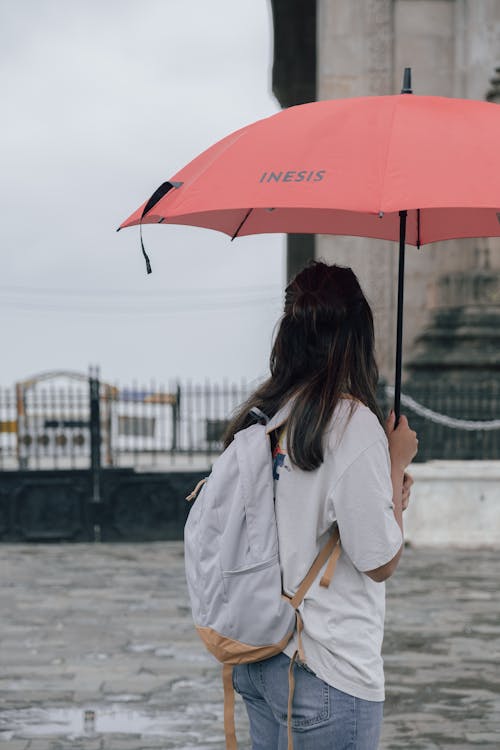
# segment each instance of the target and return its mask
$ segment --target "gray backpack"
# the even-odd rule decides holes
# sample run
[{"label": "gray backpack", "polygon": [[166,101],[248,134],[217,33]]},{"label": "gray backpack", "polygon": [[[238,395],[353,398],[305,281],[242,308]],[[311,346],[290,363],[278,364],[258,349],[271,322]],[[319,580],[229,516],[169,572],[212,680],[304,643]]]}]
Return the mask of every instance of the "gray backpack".
[{"label": "gray backpack", "polygon": [[[320,584],[329,586],[340,551],[340,541],[337,527],[312,564],[293,598],[283,595],[274,504],[274,485],[270,433],[282,424],[275,419],[268,424],[255,424],[238,432],[232,442],[214,463],[210,476],[201,482],[187,499],[192,500],[203,485],[185,526],[185,568],[193,619],[198,633],[207,648],[223,665],[224,701],[224,719],[227,750],[237,748],[234,724],[234,695],[232,687],[232,664],[253,662],[268,658],[282,651],[297,629],[299,646],[290,664],[288,720],[290,750],[292,746],[290,722],[293,693],[293,668],[296,657],[305,662],[300,636],[302,623],[298,609],[307,591],[323,566],[329,560]],[[258,410],[254,410],[259,418],[268,419]]]}]

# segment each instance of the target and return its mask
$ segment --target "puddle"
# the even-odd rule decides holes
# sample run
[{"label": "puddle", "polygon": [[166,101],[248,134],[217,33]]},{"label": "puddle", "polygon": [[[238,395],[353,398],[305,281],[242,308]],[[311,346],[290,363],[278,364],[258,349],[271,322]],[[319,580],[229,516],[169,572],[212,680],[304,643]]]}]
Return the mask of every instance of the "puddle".
[{"label": "puddle", "polygon": [[145,644],[137,643],[135,644],[131,644],[127,645],[125,650],[134,653],[145,653],[156,650],[157,646],[150,644]]},{"label": "puddle", "polygon": [[13,738],[27,738],[58,735],[73,738],[112,733],[147,736],[170,736],[177,722],[172,716],[158,711],[130,710],[120,706],[90,706],[77,708],[27,709],[0,711],[0,740],[9,740]]},{"label": "puddle", "polygon": [[114,694],[110,696],[112,701],[117,702],[127,702],[142,701],[144,697],[140,694]]}]

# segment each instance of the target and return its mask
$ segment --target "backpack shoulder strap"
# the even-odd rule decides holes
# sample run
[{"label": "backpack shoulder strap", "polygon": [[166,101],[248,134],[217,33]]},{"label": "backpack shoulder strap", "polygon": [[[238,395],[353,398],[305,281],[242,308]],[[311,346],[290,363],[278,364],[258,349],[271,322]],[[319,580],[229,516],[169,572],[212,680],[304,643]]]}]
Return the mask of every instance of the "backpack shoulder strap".
[{"label": "backpack shoulder strap", "polygon": [[226,750],[237,750],[237,743],[235,730],[234,709],[234,693],[232,679],[233,666],[230,664],[224,664],[222,668],[223,685],[224,693],[224,725],[226,744]]},{"label": "backpack shoulder strap", "polygon": [[330,558],[327,568],[324,575],[321,580],[320,585],[328,587],[334,572],[337,560],[340,554],[340,537],[337,524],[333,532],[318,554],[296,592],[290,601],[291,605],[296,609],[299,607],[313,582],[326,562]]}]

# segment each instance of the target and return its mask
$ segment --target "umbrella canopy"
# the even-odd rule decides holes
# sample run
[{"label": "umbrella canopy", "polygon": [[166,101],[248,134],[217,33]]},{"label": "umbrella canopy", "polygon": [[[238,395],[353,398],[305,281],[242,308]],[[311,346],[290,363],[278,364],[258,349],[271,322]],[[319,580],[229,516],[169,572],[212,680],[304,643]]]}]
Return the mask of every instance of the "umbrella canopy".
[{"label": "umbrella canopy", "polygon": [[[195,158],[157,191],[156,201],[149,208],[142,222],[186,224],[218,230],[232,237],[267,232],[318,233],[362,236],[399,241],[399,210],[407,210],[406,242],[418,246],[435,241],[463,237],[500,236],[500,150],[497,146],[500,130],[500,107],[493,103],[402,94],[315,102],[290,108],[232,133]],[[145,203],[120,226],[125,227],[140,223]]]},{"label": "umbrella canopy", "polygon": [[[167,223],[193,225],[218,230],[234,237],[259,233],[312,233],[361,236],[399,241],[399,257],[394,408],[398,420],[400,411],[405,242],[419,247],[427,243],[457,238],[500,236],[500,149],[496,148],[500,129],[500,109],[496,104],[470,100],[411,95],[411,69],[406,68],[402,95],[367,97],[316,102],[289,108],[234,132],[202,153],[154,192],[119,228],[145,223]],[[149,261],[142,245],[149,271]]]}]

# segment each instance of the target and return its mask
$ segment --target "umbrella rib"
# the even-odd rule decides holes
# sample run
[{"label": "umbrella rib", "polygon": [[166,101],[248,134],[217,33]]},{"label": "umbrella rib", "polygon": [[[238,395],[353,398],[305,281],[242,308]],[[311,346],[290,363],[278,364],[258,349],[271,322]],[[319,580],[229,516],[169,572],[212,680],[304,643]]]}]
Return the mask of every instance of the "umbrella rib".
[{"label": "umbrella rib", "polygon": [[242,227],[245,223],[253,210],[253,208],[250,208],[241,222],[235,232],[231,238],[232,242],[238,235]]}]

